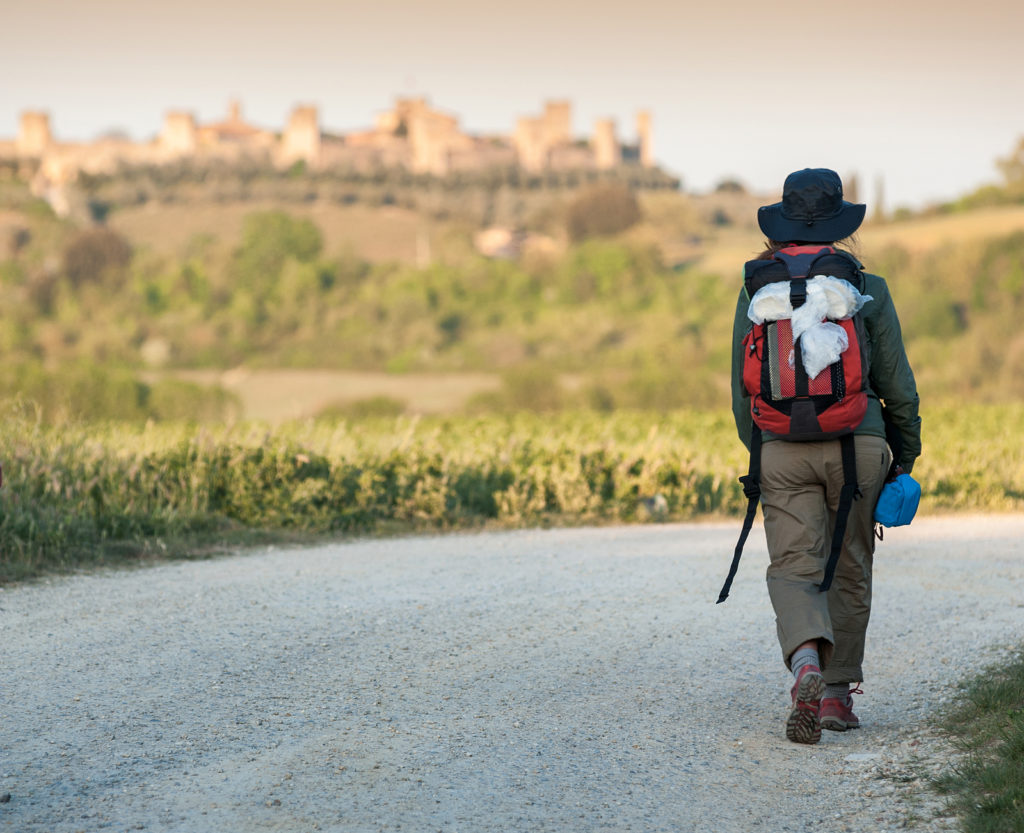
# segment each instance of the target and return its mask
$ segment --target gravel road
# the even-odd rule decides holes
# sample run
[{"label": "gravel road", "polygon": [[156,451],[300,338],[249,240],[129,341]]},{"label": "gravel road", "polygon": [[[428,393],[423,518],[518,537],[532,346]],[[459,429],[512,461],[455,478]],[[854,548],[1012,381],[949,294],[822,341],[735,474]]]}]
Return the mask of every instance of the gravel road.
[{"label": "gravel road", "polygon": [[859,732],[827,733],[816,747],[793,746],[783,738],[790,680],[779,659],[763,576],[767,558],[762,531],[755,529],[729,602],[715,606],[739,523],[506,532],[363,541],[57,579],[0,591],[4,649],[0,749],[0,828],[21,831],[541,831],[865,831],[954,829],[921,779],[949,765],[950,751],[930,725],[935,708],[954,694],[957,681],[1001,656],[1024,637],[1024,517],[920,519],[910,529],[890,530],[876,555],[876,592]]}]

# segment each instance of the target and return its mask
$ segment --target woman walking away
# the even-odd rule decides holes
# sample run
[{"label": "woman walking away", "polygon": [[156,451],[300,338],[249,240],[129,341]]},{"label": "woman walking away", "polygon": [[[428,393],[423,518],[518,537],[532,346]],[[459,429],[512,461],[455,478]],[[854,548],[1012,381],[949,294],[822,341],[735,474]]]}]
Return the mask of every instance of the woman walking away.
[{"label": "woman walking away", "polygon": [[909,473],[921,451],[919,405],[915,381],[902,340],[900,324],[885,279],[866,272],[844,242],[860,227],[866,207],[844,201],[840,177],[829,169],[803,169],[786,177],[781,202],[759,208],[758,222],[768,241],[760,257],[747,263],[734,321],[732,390],[734,415],[740,437],[751,451],[751,473],[743,482],[755,510],[758,484],[770,561],[767,584],[784,661],[794,676],[785,736],[796,743],[818,743],[823,728],[839,731],[860,727],[851,696],[864,678],[862,666],[870,608],[874,545],[873,510],[884,481],[902,471]]}]

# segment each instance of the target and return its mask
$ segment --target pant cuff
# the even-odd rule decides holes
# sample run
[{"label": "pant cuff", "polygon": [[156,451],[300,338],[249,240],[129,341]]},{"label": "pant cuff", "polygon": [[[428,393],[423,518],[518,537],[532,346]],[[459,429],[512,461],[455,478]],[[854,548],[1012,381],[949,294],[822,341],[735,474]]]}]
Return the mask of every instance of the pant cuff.
[{"label": "pant cuff", "polygon": [[863,681],[862,666],[830,666],[823,670],[823,676],[827,685],[837,685],[847,683],[858,683]]},{"label": "pant cuff", "polygon": [[783,659],[788,670],[792,670],[791,665],[792,654],[805,642],[818,640],[819,660],[823,668],[827,666],[833,654],[834,645],[828,636],[816,633],[789,640],[786,644],[782,644]]}]

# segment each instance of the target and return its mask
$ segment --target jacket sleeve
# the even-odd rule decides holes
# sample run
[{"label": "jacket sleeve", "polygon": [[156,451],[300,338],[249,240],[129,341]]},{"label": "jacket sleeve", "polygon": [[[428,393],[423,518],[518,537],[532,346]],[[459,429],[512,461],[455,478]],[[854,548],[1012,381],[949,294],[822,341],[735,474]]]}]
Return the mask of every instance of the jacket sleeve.
[{"label": "jacket sleeve", "polygon": [[905,351],[900,323],[886,283],[881,277],[871,275],[867,290],[874,298],[872,313],[864,317],[871,347],[869,379],[872,391],[885,403],[887,414],[900,432],[902,447],[899,462],[909,474],[922,450],[918,395],[914,376]]},{"label": "jacket sleeve", "polygon": [[745,289],[741,287],[737,303],[733,326],[731,391],[732,395],[732,409],[739,437],[749,451],[751,441],[752,423],[749,397],[743,388],[743,340],[750,325],[746,314],[750,302]]}]

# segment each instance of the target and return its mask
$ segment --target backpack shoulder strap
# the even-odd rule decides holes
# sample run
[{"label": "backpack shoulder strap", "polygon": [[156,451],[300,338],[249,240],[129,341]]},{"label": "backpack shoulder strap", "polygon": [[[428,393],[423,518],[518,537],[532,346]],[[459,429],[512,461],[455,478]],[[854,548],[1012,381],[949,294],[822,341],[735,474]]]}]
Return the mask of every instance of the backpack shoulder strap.
[{"label": "backpack shoulder strap", "polygon": [[792,278],[803,278],[810,277],[812,273],[812,268],[815,263],[823,258],[835,254],[835,250],[830,246],[816,245],[814,246],[805,246],[791,247],[781,250],[774,255],[776,259],[784,263]]},{"label": "backpack shoulder strap", "polygon": [[812,265],[816,259],[836,252],[831,246],[817,245],[789,247],[775,252],[770,259],[758,259],[746,262],[744,269],[745,286],[751,299],[761,287],[769,284],[808,276]]},{"label": "backpack shoulder strap", "polygon": [[826,563],[822,582],[819,586],[819,592],[827,592],[831,586],[844,541],[850,509],[854,500],[862,497],[857,483],[855,435],[850,433],[840,437],[844,481],[837,510],[834,531],[829,556]]},{"label": "backpack shoulder strap", "polygon": [[739,540],[734,551],[734,555],[725,581],[716,604],[720,604],[728,598],[733,580],[737,572],[744,546],[752,527],[760,497],[760,471],[762,436],[760,428],[754,423],[752,429],[750,459],[748,475],[738,478],[743,485],[744,494],[748,500],[747,510]]},{"label": "backpack shoulder strap", "polygon": [[808,277],[823,274],[846,280],[852,284],[859,292],[865,292],[865,281],[862,264],[854,257],[845,251],[833,249],[816,257],[808,266]]}]

